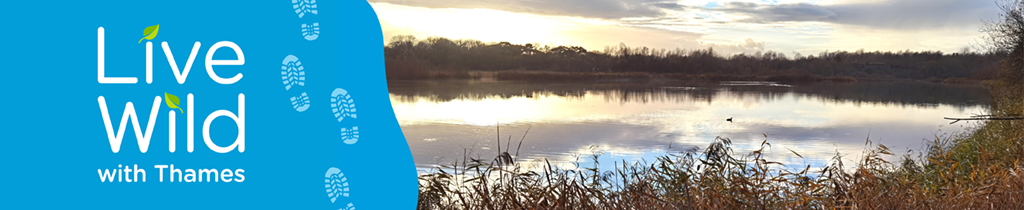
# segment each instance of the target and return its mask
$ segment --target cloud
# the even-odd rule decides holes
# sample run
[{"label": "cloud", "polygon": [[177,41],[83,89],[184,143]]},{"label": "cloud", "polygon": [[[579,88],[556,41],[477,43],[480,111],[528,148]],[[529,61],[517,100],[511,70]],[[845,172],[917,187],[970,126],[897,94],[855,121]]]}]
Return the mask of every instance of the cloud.
[{"label": "cloud", "polygon": [[837,14],[833,11],[824,7],[807,3],[802,3],[775,5],[763,5],[754,3],[736,2],[731,2],[724,4],[721,8],[713,10],[726,12],[747,14],[752,17],[746,20],[753,22],[769,22],[792,21],[826,21],[831,18],[835,18]]},{"label": "cloud", "polygon": [[849,0],[830,0],[823,4],[813,0],[773,0],[771,4],[761,0],[699,0],[695,1],[657,0],[594,0],[585,2],[580,0],[461,0],[443,1],[421,0],[370,0],[374,8],[378,14],[386,41],[394,35],[415,35],[420,38],[439,36],[457,39],[475,39],[487,42],[508,41],[514,43],[532,43],[582,46],[592,50],[598,50],[623,43],[633,47],[645,46],[669,49],[706,49],[713,46],[715,51],[724,55],[770,50],[811,54],[826,50],[926,50],[954,51],[980,36],[981,20],[998,18],[999,10],[991,0],[874,0],[869,2]]},{"label": "cloud", "polygon": [[671,5],[663,3],[664,0],[555,0],[551,1],[531,0],[452,0],[448,1],[426,0],[369,0],[370,2],[385,3],[431,8],[449,8],[468,9],[481,8],[542,15],[569,16],[595,18],[614,19],[630,17],[652,17],[664,15],[660,8]]},{"label": "cloud", "polygon": [[725,55],[730,55],[744,53],[753,53],[765,50],[765,42],[753,39],[754,38],[747,37],[740,39],[730,41],[732,42],[723,43],[719,43],[706,41],[702,41],[701,44],[712,47],[717,51]]},{"label": "cloud", "polygon": [[707,26],[748,27],[768,26],[773,27],[788,27],[780,24],[803,23],[826,23],[882,29],[912,30],[941,28],[974,29],[979,28],[981,20],[995,18],[999,11],[993,2],[973,0],[901,0],[845,1],[829,4],[814,3],[809,0],[782,0],[775,3],[763,3],[766,1],[738,0],[706,1],[705,5],[695,5],[703,2],[685,2],[670,0],[456,0],[446,1],[424,0],[371,0],[369,1],[424,8],[487,9],[535,15],[581,17],[620,21],[622,24],[641,27],[652,27],[672,30],[704,33]]},{"label": "cloud", "polygon": [[[599,51],[608,46],[616,46],[623,43],[633,47],[644,46],[671,49],[675,48],[686,49],[708,48],[708,46],[697,42],[702,37],[703,33],[663,29],[655,27],[641,27],[617,24],[618,21],[596,21],[592,19],[570,18],[489,11],[485,12],[469,9],[433,9],[384,3],[373,3],[374,8],[378,15],[385,41],[389,41],[394,35],[413,35],[420,38],[435,36],[446,37],[452,39],[474,39],[486,42],[494,42],[507,41],[514,44],[537,43],[544,45],[571,45]],[[487,16],[479,16],[483,12]]]},{"label": "cloud", "polygon": [[684,10],[689,8],[689,6],[682,5],[677,3],[663,2],[659,2],[655,3],[652,3],[648,5],[653,6],[659,8],[667,9],[680,10]]},{"label": "cloud", "polygon": [[[684,13],[688,14],[712,12],[731,16],[738,15],[746,18],[718,23],[723,24],[745,23],[766,24],[785,22],[820,22],[891,29],[914,29],[944,27],[976,27],[982,19],[994,19],[999,12],[992,1],[964,0],[882,0],[865,2],[861,1],[844,1],[833,4],[823,4],[795,1],[781,1],[786,3],[764,3],[760,1],[736,0],[706,1],[714,7],[696,6],[694,2],[684,3],[672,0],[453,0],[447,1],[425,0],[371,0],[369,1],[427,8],[446,8],[469,9],[481,8],[528,14],[609,19],[636,18],[665,18]],[[707,17],[692,17],[679,20],[681,24],[698,22],[714,24],[715,22],[699,21]]]},{"label": "cloud", "polygon": [[977,26],[984,19],[992,19],[999,12],[992,2],[972,0],[888,0],[864,3],[851,3],[828,5],[822,5],[806,3],[779,4],[775,5],[752,3],[731,2],[723,4],[718,8],[708,9],[725,13],[746,15],[750,17],[741,21],[759,23],[813,21],[892,29],[913,29],[947,27]]}]

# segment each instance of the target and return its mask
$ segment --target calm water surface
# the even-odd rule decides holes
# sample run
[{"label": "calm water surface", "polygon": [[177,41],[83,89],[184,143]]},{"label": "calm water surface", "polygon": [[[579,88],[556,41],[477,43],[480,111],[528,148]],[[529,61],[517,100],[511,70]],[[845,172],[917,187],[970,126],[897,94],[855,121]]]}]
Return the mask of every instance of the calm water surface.
[{"label": "calm water surface", "polygon": [[[418,168],[423,172],[439,164],[448,165],[465,157],[491,159],[497,155],[499,146],[503,152],[510,137],[513,156],[521,138],[529,130],[519,152],[520,162],[547,159],[562,167],[575,167],[572,162],[589,163],[589,154],[600,153],[600,167],[610,167],[618,161],[653,161],[655,156],[706,146],[719,136],[732,139],[737,153],[746,154],[767,138],[772,145],[768,158],[790,164],[821,166],[838,152],[850,160],[858,158],[864,148],[865,138],[884,144],[898,153],[925,148],[925,140],[953,132],[966,130],[974,124],[961,122],[952,125],[942,117],[965,116],[984,113],[991,100],[985,87],[978,86],[907,82],[864,82],[848,84],[826,83],[795,85],[768,83],[713,83],[691,84],[658,83],[538,83],[451,80],[447,81],[389,81],[391,102]],[[793,155],[787,149],[800,153],[804,158]],[[500,123],[500,146],[496,124]]]}]

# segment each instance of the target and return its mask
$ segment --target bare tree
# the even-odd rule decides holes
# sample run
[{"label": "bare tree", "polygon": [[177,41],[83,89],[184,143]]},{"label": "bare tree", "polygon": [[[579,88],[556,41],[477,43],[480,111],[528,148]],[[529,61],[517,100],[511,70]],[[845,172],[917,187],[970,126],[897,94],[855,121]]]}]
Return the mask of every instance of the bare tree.
[{"label": "bare tree", "polygon": [[1020,0],[1002,0],[995,2],[1002,11],[998,19],[985,21],[981,31],[987,33],[985,40],[990,51],[1002,54],[1007,52],[1010,56],[1008,60],[1007,65],[1001,73],[1003,78],[1007,78],[1011,83],[1018,84],[1024,81],[1024,53],[1024,1]]}]

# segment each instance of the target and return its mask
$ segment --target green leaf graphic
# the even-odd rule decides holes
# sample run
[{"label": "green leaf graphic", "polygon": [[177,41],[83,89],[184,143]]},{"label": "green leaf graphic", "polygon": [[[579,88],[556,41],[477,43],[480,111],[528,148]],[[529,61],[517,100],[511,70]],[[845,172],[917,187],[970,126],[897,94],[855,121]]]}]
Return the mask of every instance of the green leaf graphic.
[{"label": "green leaf graphic", "polygon": [[166,103],[169,108],[174,109],[179,109],[180,112],[183,113],[183,110],[179,107],[180,103],[180,101],[178,97],[176,96],[165,92]]},{"label": "green leaf graphic", "polygon": [[157,33],[159,28],[159,24],[151,26],[145,28],[143,34],[145,37],[139,40],[139,42],[140,44],[142,40],[151,40],[157,36]]}]

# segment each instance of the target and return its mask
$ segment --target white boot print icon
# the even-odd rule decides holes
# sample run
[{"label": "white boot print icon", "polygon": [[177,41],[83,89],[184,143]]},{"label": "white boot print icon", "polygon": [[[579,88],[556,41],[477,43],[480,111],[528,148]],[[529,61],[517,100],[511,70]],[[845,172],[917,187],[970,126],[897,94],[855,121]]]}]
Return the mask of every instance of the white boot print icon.
[{"label": "white boot print icon", "polygon": [[304,92],[297,96],[290,98],[290,100],[294,109],[299,112],[302,112],[308,109],[310,105],[310,101],[308,95]]},{"label": "white boot print icon", "polygon": [[302,18],[306,13],[317,14],[317,7],[316,0],[292,0],[292,6],[295,12],[298,14],[299,18]]},{"label": "white boot print icon", "polygon": [[317,39],[320,33],[320,30],[318,22],[314,22],[316,23],[308,24],[302,24],[301,27],[302,34],[305,39],[309,41],[313,41]]},{"label": "white boot print icon", "polygon": [[354,144],[358,142],[359,134],[358,126],[354,126],[356,127],[348,128],[341,128],[341,135],[342,141],[346,144]]},{"label": "white boot print icon", "polygon": [[281,74],[283,82],[285,86],[286,90],[290,90],[295,85],[301,86],[305,86],[305,72],[304,68],[299,60],[296,56],[292,55],[288,55],[282,62],[281,70]]},{"label": "white boot print icon", "polygon": [[331,103],[332,111],[336,119],[340,122],[346,117],[357,118],[356,111],[356,107],[354,103],[354,99],[350,96],[346,90],[340,88],[336,88],[332,93]]},{"label": "white boot print icon", "polygon": [[325,186],[327,194],[333,204],[339,197],[349,197],[349,188],[347,180],[342,172],[338,168],[332,167],[327,170],[325,177]]}]

